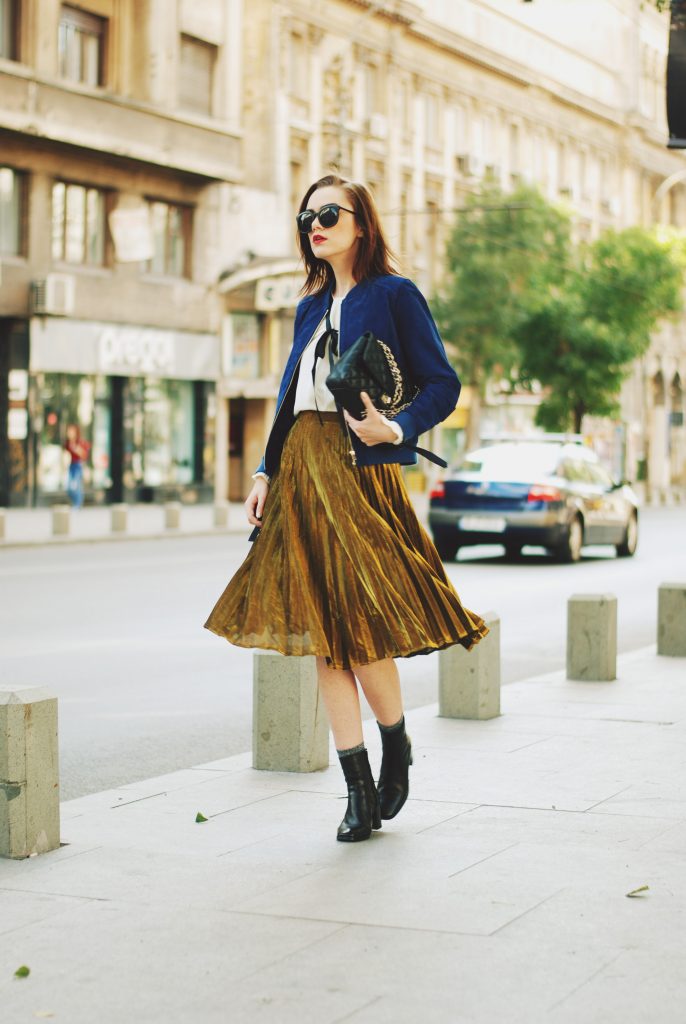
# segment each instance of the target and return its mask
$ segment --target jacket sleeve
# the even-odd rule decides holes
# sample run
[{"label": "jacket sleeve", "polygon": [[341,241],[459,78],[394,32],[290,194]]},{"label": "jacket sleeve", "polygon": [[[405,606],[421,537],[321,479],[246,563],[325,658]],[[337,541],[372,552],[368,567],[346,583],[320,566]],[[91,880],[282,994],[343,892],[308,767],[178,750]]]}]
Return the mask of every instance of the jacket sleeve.
[{"label": "jacket sleeve", "polygon": [[404,281],[395,298],[394,309],[394,318],[404,360],[414,382],[419,389],[419,393],[410,406],[394,418],[401,428],[406,439],[418,436],[446,418],[455,409],[461,388],[459,379],[447,358],[444,346],[424,296],[411,281]]}]

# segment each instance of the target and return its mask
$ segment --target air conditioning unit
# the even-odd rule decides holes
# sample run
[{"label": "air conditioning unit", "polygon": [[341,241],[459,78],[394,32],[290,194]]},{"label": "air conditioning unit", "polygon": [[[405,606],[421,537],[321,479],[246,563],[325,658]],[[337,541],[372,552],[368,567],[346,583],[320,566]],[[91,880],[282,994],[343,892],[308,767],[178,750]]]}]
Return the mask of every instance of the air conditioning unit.
[{"label": "air conditioning unit", "polygon": [[73,313],[75,301],[75,279],[73,275],[55,273],[47,275],[44,279],[33,281],[31,287],[31,310],[33,315],[69,316]]},{"label": "air conditioning unit", "polygon": [[376,113],[367,118],[365,122],[365,130],[366,134],[374,138],[383,139],[387,138],[388,128],[387,119],[385,115]]}]

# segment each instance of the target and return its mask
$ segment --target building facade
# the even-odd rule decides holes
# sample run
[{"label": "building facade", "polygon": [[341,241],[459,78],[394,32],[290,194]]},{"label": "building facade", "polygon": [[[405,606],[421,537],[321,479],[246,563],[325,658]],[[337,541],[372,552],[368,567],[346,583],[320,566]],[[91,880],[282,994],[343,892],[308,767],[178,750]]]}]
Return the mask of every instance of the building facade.
[{"label": "building facade", "polygon": [[232,0],[168,3],[157,0],[0,0],[0,504],[46,504],[63,498],[66,480],[64,441],[68,424],[77,424],[91,451],[84,470],[87,501],[156,500],[173,495],[196,500],[213,496],[217,380],[220,374],[219,310],[215,285],[222,262],[220,221],[228,190],[241,180],[241,4]]},{"label": "building facade", "polygon": [[[661,222],[686,227],[686,187],[680,182],[656,199],[661,183],[686,165],[682,153],[668,151],[663,91],[669,17],[639,0],[575,0],[574,4],[497,0],[241,0],[0,0],[0,504],[60,500],[66,477],[63,444],[68,423],[77,423],[92,447],[86,474],[90,501],[244,497],[262,452],[288,347],[302,274],[297,257],[294,214],[308,185],[330,169],[370,184],[401,267],[429,296],[441,278],[444,244],[455,214],[486,173],[508,189],[525,179],[571,210],[578,239],[594,239],[604,228]],[[686,372],[686,333],[682,321],[663,327],[625,385],[618,422],[588,420],[584,427],[618,475],[644,476],[657,498],[686,482],[682,381]],[[538,398],[510,394],[493,381],[482,409],[483,434],[530,429]],[[451,458],[463,446],[470,401],[466,388],[457,410],[429,441]]]},{"label": "building facade", "polygon": [[[678,183],[658,204],[654,198],[660,183],[685,164],[682,153],[668,151],[664,88],[669,17],[638,0],[575,0],[575,4],[481,0],[447,4],[438,0],[318,0],[254,0],[244,21],[245,85],[245,188],[238,191],[227,236],[235,242],[228,264],[237,269],[224,280],[225,337],[247,331],[262,366],[253,379],[232,373],[230,362],[224,365],[219,399],[242,413],[222,413],[245,442],[232,448],[234,492],[245,491],[272,413],[277,378],[269,373],[270,359],[288,343],[293,304],[277,309],[278,295],[294,304],[292,259],[296,256],[293,215],[308,185],[331,168],[371,184],[392,244],[404,269],[429,296],[441,276],[443,246],[455,212],[486,173],[508,190],[522,180],[537,184],[549,199],[569,206],[577,239],[593,239],[604,229],[659,222],[686,227],[686,187]],[[647,357],[635,367],[622,395],[622,417],[617,423],[587,420],[587,432],[617,473],[634,479],[644,474],[657,495],[686,482],[682,384],[686,367],[686,333],[682,321],[658,331]],[[483,433],[529,430],[538,397],[509,394],[493,381],[482,410]],[[449,457],[462,445],[470,395],[464,394],[457,411],[434,441]],[[260,306],[266,289],[272,297],[271,308]],[[280,273],[289,280],[282,290],[277,286]]]}]

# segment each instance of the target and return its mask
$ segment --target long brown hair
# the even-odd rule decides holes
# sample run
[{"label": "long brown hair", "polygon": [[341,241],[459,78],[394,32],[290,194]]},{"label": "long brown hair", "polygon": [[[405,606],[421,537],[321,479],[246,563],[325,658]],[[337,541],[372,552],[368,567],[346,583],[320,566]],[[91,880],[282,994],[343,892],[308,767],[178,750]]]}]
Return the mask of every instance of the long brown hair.
[{"label": "long brown hair", "polygon": [[[396,259],[387,243],[373,197],[367,187],[361,183],[351,182],[334,174],[330,174],[321,178],[309,187],[300,205],[299,212],[306,210],[311,196],[317,189],[334,186],[344,189],[350,201],[358,225],[363,233],[359,240],[352,273],[356,282],[378,276],[399,273],[392,264]],[[313,255],[309,235],[298,234],[298,245],[304,261],[307,275],[302,294],[320,293],[334,286],[336,277],[329,263]]]}]

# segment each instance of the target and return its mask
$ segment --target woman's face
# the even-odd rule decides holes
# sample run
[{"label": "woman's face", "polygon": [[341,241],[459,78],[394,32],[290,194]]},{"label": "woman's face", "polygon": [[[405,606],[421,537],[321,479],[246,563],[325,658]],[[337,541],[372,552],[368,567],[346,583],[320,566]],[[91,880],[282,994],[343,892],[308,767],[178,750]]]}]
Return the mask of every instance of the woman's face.
[{"label": "woman's face", "polygon": [[316,211],[333,202],[346,209],[340,209],[338,222],[332,227],[323,228],[316,218],[309,236],[312,253],[319,259],[330,261],[333,258],[344,255],[354,249],[362,233],[353,214],[346,211],[354,209],[353,202],[344,189],[337,186],[326,186],[315,191],[310,197],[306,208]]}]

